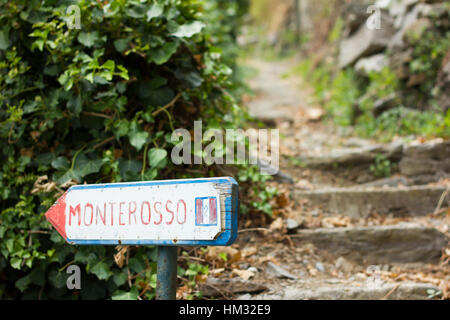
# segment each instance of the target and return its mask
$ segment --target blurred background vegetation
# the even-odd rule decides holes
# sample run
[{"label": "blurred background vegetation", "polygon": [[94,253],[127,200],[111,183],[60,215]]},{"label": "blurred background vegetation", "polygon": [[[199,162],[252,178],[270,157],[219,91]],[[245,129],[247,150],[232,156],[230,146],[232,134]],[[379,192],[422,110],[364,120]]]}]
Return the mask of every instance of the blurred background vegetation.
[{"label": "blurred background vegetation", "polygon": [[[361,136],[390,140],[396,135],[414,135],[430,137],[450,137],[450,84],[450,5],[449,1],[419,0],[415,1],[397,0],[374,1],[358,0],[336,0],[326,1],[290,0],[280,1],[262,0],[251,2],[249,11],[251,24],[245,27],[243,42],[251,48],[254,54],[274,57],[298,55],[301,61],[295,69],[315,91],[317,102],[326,108],[329,119],[342,126],[354,125]],[[374,29],[377,20],[379,16],[381,30]]]}]

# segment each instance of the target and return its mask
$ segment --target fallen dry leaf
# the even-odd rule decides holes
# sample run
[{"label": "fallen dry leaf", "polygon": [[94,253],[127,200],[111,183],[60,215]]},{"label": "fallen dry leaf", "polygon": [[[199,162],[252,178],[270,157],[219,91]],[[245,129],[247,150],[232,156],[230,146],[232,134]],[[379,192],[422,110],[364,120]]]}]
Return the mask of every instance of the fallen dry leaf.
[{"label": "fallen dry leaf", "polygon": [[317,269],[310,265],[309,266],[308,264],[307,269],[311,276],[316,276],[318,272]]},{"label": "fallen dry leaf", "polygon": [[251,271],[247,270],[232,269],[232,275],[236,275],[239,276],[242,280],[247,281],[255,275],[255,273]]},{"label": "fallen dry leaf", "polygon": [[114,260],[117,265],[121,268],[123,267],[125,259],[125,254],[128,250],[129,247],[127,246],[116,246],[116,250],[118,251],[114,256]]},{"label": "fallen dry leaf", "polygon": [[282,231],[284,227],[284,222],[283,218],[280,217],[271,223],[271,224],[269,228],[269,231],[273,231],[271,232],[278,231]]},{"label": "fallen dry leaf", "polygon": [[311,107],[306,110],[306,116],[308,120],[313,121],[317,121],[321,119],[325,115],[325,111],[321,108],[317,107]]},{"label": "fallen dry leaf", "polygon": [[240,260],[241,259],[241,255],[240,251],[232,247],[222,247],[224,246],[212,247],[213,246],[209,247],[206,253],[206,259],[212,261],[216,261],[221,259],[219,255],[225,253],[227,256],[227,261],[228,263],[232,263]]},{"label": "fallen dry leaf", "polygon": [[176,299],[179,300],[183,300],[187,298],[190,292],[190,289],[187,284],[185,284],[177,289],[176,295]]},{"label": "fallen dry leaf", "polygon": [[251,256],[257,253],[257,248],[255,247],[247,247],[242,250],[241,249],[241,254],[243,258],[246,258]]},{"label": "fallen dry leaf", "polygon": [[280,207],[286,207],[288,206],[290,201],[289,200],[287,193],[282,193],[284,194],[279,194],[276,198],[276,204]]},{"label": "fallen dry leaf", "polygon": [[321,223],[322,227],[327,228],[341,227],[345,227],[352,226],[352,225],[351,221],[349,217],[326,217],[321,220]]},{"label": "fallen dry leaf", "polygon": [[225,268],[215,268],[217,269],[213,269],[209,271],[209,274],[214,275],[218,275],[222,274],[225,270]]},{"label": "fallen dry leaf", "polygon": [[258,260],[258,264],[263,264],[270,261],[271,262],[272,262],[277,265],[279,265],[279,261],[272,256],[271,255],[267,255],[267,256],[259,258]]},{"label": "fallen dry leaf", "polygon": [[312,190],[314,187],[309,181],[305,179],[301,179],[296,183],[296,187],[303,190]]}]

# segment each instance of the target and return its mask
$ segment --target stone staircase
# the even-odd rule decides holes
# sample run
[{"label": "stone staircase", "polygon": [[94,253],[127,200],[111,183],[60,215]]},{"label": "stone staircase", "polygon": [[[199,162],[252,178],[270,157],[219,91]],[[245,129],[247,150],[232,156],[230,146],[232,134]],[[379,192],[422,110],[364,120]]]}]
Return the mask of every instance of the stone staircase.
[{"label": "stone staircase", "polygon": [[[303,203],[302,212],[307,215],[312,212],[321,216],[330,218],[345,217],[359,221],[358,226],[297,229],[289,234],[296,246],[311,244],[326,255],[328,260],[339,259],[364,268],[377,266],[391,269],[395,266],[403,268],[418,266],[418,273],[425,268],[438,265],[444,252],[449,246],[449,211],[444,209],[450,208],[450,187],[449,183],[405,186],[402,181],[412,181],[427,170],[414,170],[409,167],[409,176],[400,175],[380,183],[374,181],[360,185],[356,184],[344,187],[315,186],[314,190],[301,190],[292,186],[291,196]],[[326,276],[320,280],[312,278],[305,278],[287,283],[281,283],[270,291],[251,297],[255,299],[422,299],[438,297],[442,288],[428,282],[423,282],[419,279],[389,282],[374,277],[355,279],[351,276],[335,277]],[[356,158],[358,164],[364,163],[363,159],[368,159],[366,153],[368,148],[359,153],[352,150],[351,156],[335,157],[332,161],[342,167],[351,165]],[[440,154],[441,160],[436,160],[436,153],[430,152],[428,156],[434,156],[433,165],[443,169],[445,175],[448,171],[446,167],[450,157],[450,152],[444,157]],[[325,165],[329,160],[316,157],[310,162],[314,168],[320,163],[321,170],[333,170],[332,166]],[[402,146],[396,148],[396,158],[399,163],[405,160],[401,155]],[[381,216],[384,223],[378,224],[370,220],[371,215]],[[293,218],[301,225],[304,214]],[[423,154],[421,160],[422,165],[428,162]],[[449,151],[439,144],[434,147]],[[448,262],[443,268],[449,268]],[[384,148],[392,150],[391,146]]]},{"label": "stone staircase", "polygon": [[[282,247],[272,254],[282,266],[295,276],[291,279],[278,275],[271,275],[266,269],[260,279],[269,289],[262,293],[241,295],[241,299],[426,299],[442,297],[442,290],[450,288],[450,267],[448,260],[442,261],[443,255],[450,256],[450,141],[409,142],[401,139],[388,144],[378,144],[364,139],[341,136],[331,127],[302,117],[307,111],[307,97],[301,94],[297,82],[282,76],[289,68],[260,63],[254,65],[260,69],[260,74],[252,85],[260,95],[250,103],[250,111],[263,121],[268,116],[280,130],[283,137],[280,154],[296,154],[297,166],[282,161],[279,183],[289,190],[289,196],[296,204],[289,218],[295,221],[293,228],[287,225],[291,249]],[[370,169],[378,157],[389,160],[393,170],[391,177],[376,180]],[[347,219],[351,224],[325,226],[320,224],[327,219]],[[311,171],[307,189],[299,183],[305,171]],[[302,223],[309,218],[320,220],[319,225],[309,226]],[[320,178],[322,174],[332,177],[324,180]],[[278,113],[270,112],[276,109]]]}]

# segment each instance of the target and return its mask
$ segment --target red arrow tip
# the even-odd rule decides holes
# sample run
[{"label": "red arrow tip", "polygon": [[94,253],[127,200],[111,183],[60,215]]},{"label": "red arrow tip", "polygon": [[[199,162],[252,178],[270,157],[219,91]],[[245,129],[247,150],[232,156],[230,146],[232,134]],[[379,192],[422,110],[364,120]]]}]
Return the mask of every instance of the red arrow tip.
[{"label": "red arrow tip", "polygon": [[65,212],[66,204],[65,200],[67,192],[65,192],[50,209],[46,212],[45,216],[46,218],[55,228],[61,235],[64,239],[68,239],[67,238],[65,230]]}]

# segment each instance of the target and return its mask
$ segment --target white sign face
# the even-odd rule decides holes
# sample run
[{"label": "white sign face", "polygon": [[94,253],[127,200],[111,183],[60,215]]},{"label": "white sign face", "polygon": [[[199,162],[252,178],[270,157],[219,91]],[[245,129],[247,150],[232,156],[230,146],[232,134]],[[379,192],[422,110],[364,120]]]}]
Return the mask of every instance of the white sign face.
[{"label": "white sign face", "polygon": [[217,179],[177,180],[97,185],[81,185],[70,188],[49,211],[46,216],[68,242],[83,244],[115,244],[119,243],[130,244],[178,244],[176,242],[195,241],[189,244],[194,244],[198,241],[214,241],[222,233],[230,228],[231,217],[225,217],[232,214],[226,207],[227,197],[231,197],[231,193],[222,182],[232,184],[228,178],[215,178]]}]

